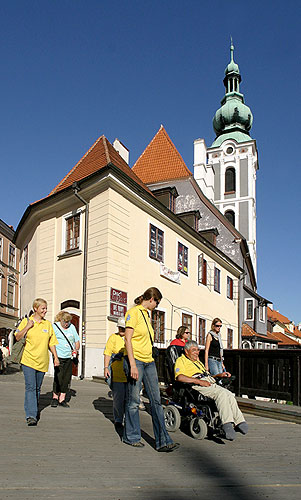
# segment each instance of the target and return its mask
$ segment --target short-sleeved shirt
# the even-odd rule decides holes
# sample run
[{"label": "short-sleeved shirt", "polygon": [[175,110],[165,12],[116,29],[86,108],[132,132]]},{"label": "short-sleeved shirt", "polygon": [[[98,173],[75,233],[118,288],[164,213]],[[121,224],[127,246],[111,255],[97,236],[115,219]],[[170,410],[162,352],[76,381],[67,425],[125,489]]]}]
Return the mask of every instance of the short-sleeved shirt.
[{"label": "short-sleeved shirt", "polygon": [[192,377],[196,375],[197,374],[202,374],[206,372],[206,369],[203,363],[199,360],[198,360],[194,362],[192,361],[183,354],[176,360],[174,368],[175,378],[177,378],[180,374],[184,375],[188,377]]},{"label": "short-sleeved shirt", "polygon": [[136,359],[144,362],[149,363],[153,361],[152,352],[152,344],[150,338],[150,334],[153,342],[154,338],[154,334],[152,326],[149,317],[148,310],[141,305],[138,305],[128,310],[125,316],[126,323],[126,327],[133,328],[132,344],[134,357]]},{"label": "short-sleeved shirt", "polygon": [[[124,354],[125,350],[124,337],[122,337],[116,333],[110,336],[107,341],[104,352],[105,355],[111,356],[114,354],[120,353]],[[128,382],[123,368],[123,358],[120,360],[113,361],[112,366],[111,364],[112,370],[112,376],[113,382]]]},{"label": "short-sleeved shirt", "polygon": [[56,337],[58,341],[58,345],[56,347],[57,354],[59,358],[72,358],[72,351],[70,346],[66,339],[62,333],[59,329],[60,328],[68,339],[72,346],[74,347],[75,342],[79,342],[79,336],[74,325],[71,323],[67,329],[63,328],[60,322],[57,322],[58,326],[54,322],[53,327]]},{"label": "short-sleeved shirt", "polygon": [[[33,316],[29,318],[34,321],[34,325],[27,331],[25,346],[21,360],[21,364],[42,372],[48,372],[49,360],[48,348],[58,344],[51,322],[44,319],[39,323],[34,320]],[[17,331],[21,331],[27,324],[27,318],[24,318],[18,327]]]}]

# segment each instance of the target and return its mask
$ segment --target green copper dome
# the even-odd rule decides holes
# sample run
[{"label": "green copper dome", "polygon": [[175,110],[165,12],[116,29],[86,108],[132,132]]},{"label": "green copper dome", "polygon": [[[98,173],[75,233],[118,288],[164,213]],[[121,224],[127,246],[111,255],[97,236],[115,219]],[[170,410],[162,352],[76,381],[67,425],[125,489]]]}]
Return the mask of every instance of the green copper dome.
[{"label": "green copper dome", "polygon": [[244,104],[244,96],[239,91],[239,85],[241,81],[241,77],[238,66],[234,61],[233,55],[234,47],[231,38],[231,45],[230,50],[231,58],[230,62],[226,68],[225,73],[224,83],[226,91],[221,103],[221,107],[217,110],[213,119],[213,127],[217,137],[211,146],[219,146],[227,139],[234,139],[238,142],[244,142],[251,139],[249,132],[252,126],[253,118],[250,108]]}]

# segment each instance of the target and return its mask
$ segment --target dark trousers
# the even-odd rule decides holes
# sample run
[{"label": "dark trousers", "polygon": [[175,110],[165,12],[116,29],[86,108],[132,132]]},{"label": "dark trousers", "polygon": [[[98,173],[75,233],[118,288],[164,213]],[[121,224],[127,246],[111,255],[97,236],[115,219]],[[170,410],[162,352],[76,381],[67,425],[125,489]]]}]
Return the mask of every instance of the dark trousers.
[{"label": "dark trousers", "polygon": [[68,389],[69,384],[71,380],[72,372],[72,358],[59,358],[60,365],[58,367],[54,367],[54,373],[53,392],[57,394],[62,393],[66,393]]}]

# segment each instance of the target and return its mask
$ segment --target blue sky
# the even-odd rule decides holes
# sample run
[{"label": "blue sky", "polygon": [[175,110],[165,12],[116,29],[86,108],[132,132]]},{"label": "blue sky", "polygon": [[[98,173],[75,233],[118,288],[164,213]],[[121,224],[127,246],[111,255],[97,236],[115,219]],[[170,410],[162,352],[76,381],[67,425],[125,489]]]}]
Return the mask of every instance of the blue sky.
[{"label": "blue sky", "polygon": [[299,153],[300,143],[300,3],[295,1],[252,1],[233,0],[229,2],[214,0],[109,0],[12,0],[0,3],[1,114],[1,195],[0,218],[16,227],[28,204],[47,195],[102,133],[112,142],[117,136],[130,150],[130,162],[132,166],[162,123],[190,169],[193,163],[193,139],[203,137],[210,146],[214,139],[212,119],[224,93],[223,81],[224,70],[229,60],[229,39],[232,34],[235,47],[235,60],[239,65],[242,76],[241,90],[253,113],[254,122],[251,134],[257,141],[260,167],[257,178],[257,220],[258,292],[275,303],[274,307],[295,321],[301,321],[300,302],[301,273],[300,268],[300,187],[301,181]]}]

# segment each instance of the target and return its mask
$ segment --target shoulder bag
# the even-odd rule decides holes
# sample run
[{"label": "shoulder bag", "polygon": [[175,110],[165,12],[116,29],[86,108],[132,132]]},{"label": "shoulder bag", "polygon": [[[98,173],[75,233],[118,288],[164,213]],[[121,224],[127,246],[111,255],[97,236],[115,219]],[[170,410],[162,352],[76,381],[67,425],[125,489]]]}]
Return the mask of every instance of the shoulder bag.
[{"label": "shoulder bag", "polygon": [[[11,362],[16,363],[20,363],[21,361],[25,346],[27,333],[26,332],[25,336],[18,341],[15,342],[12,348],[11,353],[8,359]],[[28,319],[27,317],[27,321],[28,323]]]},{"label": "shoulder bag", "polygon": [[78,358],[78,354],[75,355],[77,356],[73,356],[73,353],[74,349],[72,345],[69,340],[60,327],[59,327],[57,323],[54,323],[56,326],[60,331],[67,341],[70,346],[72,354],[72,361],[75,366],[77,366],[79,362]]},{"label": "shoulder bag", "polygon": [[158,358],[159,356],[159,349],[153,345],[153,341],[151,336],[148,324],[146,319],[141,309],[140,310],[140,311],[143,317],[147,327],[150,338],[151,343],[152,347],[152,356],[154,359],[154,360]]}]

